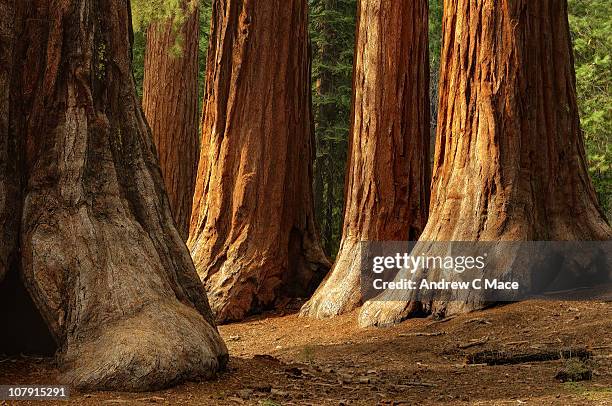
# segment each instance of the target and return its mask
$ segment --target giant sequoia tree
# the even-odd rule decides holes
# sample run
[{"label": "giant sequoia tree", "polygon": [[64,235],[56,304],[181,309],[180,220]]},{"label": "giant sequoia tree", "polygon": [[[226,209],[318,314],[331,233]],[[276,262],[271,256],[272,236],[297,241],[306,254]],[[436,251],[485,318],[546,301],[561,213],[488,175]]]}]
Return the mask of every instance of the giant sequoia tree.
[{"label": "giant sequoia tree", "polygon": [[319,317],[327,317],[350,311],[361,303],[360,284],[360,241],[417,240],[427,220],[429,189],[429,92],[427,1],[383,2],[375,0],[362,0],[359,4],[359,17],[355,62],[353,119],[346,192],[343,236],[336,262],[329,276],[302,310],[301,314]]},{"label": "giant sequoia tree", "polygon": [[304,296],[312,292],[330,266],[321,249],[313,219],[312,180],[313,138],[311,123],[309,65],[306,0],[271,0],[267,1],[219,0],[214,2],[207,70],[207,87],[205,97],[202,130],[202,144],[189,241],[196,267],[207,287],[213,310],[220,321],[240,319],[250,312],[274,305],[278,299],[288,296]]},{"label": "giant sequoia tree", "polygon": [[171,208],[178,230],[185,241],[188,235],[198,158],[198,74],[199,8],[195,0],[182,0],[180,6],[171,17],[151,23],[147,30],[147,40],[145,58],[142,105],[147,120],[150,126],[159,157],[159,161]]},{"label": "giant sequoia tree", "polygon": [[[556,0],[526,1],[445,0],[444,6],[443,40],[437,141],[433,174],[430,219],[420,239],[425,243],[414,249],[427,254],[427,241],[481,241],[608,240],[612,233],[600,210],[588,173],[576,102],[575,77],[567,13],[566,1]],[[374,301],[366,303],[360,313],[360,325],[382,325],[400,321],[416,311],[446,314],[474,310],[486,304],[474,291],[469,303],[394,301]],[[507,272],[502,266],[494,271],[499,274]],[[380,298],[394,299],[392,294]]]},{"label": "giant sequoia tree", "polygon": [[[215,327],[208,302],[185,246],[174,225],[150,133],[137,100],[131,69],[129,2],[122,0],[1,0],[0,5],[0,155],[0,180],[1,272],[19,276],[58,347],[59,364],[66,371],[66,381],[77,387],[130,390],[151,390],[186,379],[212,376],[227,361],[227,351]],[[0,318],[4,322],[22,303],[0,307]],[[5,352],[7,333],[0,336],[0,352]],[[0,284],[0,296],[4,298],[12,288]],[[29,332],[21,331],[24,341]],[[5,281],[20,279],[6,276]]]}]

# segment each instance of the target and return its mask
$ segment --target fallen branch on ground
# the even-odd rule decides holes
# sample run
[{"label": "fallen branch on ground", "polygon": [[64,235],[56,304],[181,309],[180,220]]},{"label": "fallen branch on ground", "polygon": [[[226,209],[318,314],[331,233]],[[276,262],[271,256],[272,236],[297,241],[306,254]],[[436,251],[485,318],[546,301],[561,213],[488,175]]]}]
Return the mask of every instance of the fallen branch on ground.
[{"label": "fallen branch on ground", "polygon": [[572,358],[587,359],[591,357],[591,352],[584,347],[568,347],[570,348],[552,349],[545,349],[521,352],[512,352],[495,350],[483,351],[468,355],[466,359],[466,364],[480,364],[485,363],[489,365],[501,365],[516,364],[532,362],[538,362]]},{"label": "fallen branch on ground", "polygon": [[486,336],[479,339],[472,340],[466,343],[458,344],[458,348],[462,349],[466,349],[471,347],[480,345],[484,344],[488,342],[489,338],[490,337]]},{"label": "fallen branch on ground", "polygon": [[446,334],[446,332],[434,332],[430,333],[426,332],[417,332],[413,333],[404,333],[398,334],[398,337],[405,337],[424,336],[438,336]]},{"label": "fallen branch on ground", "polygon": [[437,385],[435,384],[423,382],[415,381],[410,381],[402,384],[397,384],[393,386],[401,388],[407,388],[416,386],[427,387],[437,387]]}]

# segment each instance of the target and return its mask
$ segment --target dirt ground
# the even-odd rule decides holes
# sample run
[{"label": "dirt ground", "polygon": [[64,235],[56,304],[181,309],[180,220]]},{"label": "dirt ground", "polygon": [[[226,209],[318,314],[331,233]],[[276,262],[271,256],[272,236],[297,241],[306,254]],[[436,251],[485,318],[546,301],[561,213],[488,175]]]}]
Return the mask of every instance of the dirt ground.
[{"label": "dirt ground", "polygon": [[[612,303],[531,301],[499,307],[446,320],[413,319],[394,327],[361,329],[356,326],[356,313],[325,321],[299,318],[294,314],[267,314],[239,323],[221,326],[220,330],[230,350],[231,358],[228,370],[213,381],[187,383],[174,388],[153,393],[72,393],[70,400],[61,404],[89,405],[136,404],[199,405],[460,405],[612,405]],[[520,352],[586,345],[594,355],[587,365],[592,371],[592,380],[575,383],[561,383],[554,378],[557,372],[570,363],[566,360],[535,362],[494,366],[465,364],[466,355],[487,349]],[[57,384],[62,380],[51,359],[21,358],[0,359],[0,384]],[[0,406],[15,403],[1,400]]]}]

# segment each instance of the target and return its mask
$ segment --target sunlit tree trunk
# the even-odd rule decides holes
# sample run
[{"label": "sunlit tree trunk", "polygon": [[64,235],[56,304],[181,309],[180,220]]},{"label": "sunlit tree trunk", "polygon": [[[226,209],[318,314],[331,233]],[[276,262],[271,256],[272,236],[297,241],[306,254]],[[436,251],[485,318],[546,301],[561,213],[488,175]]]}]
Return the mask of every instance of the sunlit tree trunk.
[{"label": "sunlit tree trunk", "polygon": [[313,135],[311,125],[310,88],[306,0],[272,0],[268,1],[218,0],[213,3],[213,16],[207,68],[207,81],[202,130],[203,143],[197,181],[189,243],[197,269],[208,289],[212,307],[219,321],[238,320],[246,315],[272,306],[284,297],[310,295],[330,266],[321,248],[314,223],[312,188]]},{"label": "sunlit tree trunk", "polygon": [[[520,1],[446,0],[444,6],[443,43],[437,140],[433,175],[430,220],[421,237],[422,241],[482,241],[605,240],[612,236],[610,228],[601,212],[588,173],[576,102],[575,77],[566,3],[562,0]],[[361,325],[384,325],[402,320],[415,312],[434,312],[442,315],[479,309],[486,304],[474,291],[471,303],[372,301],[363,307],[360,317]],[[499,267],[496,272],[503,273],[507,270]]]},{"label": "sunlit tree trunk", "polygon": [[423,229],[427,220],[429,192],[429,90],[427,1],[383,2],[372,0],[361,0],[359,11],[359,26],[356,43],[354,87],[354,112],[349,157],[349,171],[347,180],[343,235],[339,253],[330,275],[302,310],[301,314],[316,317],[329,317],[349,311],[361,304],[359,241],[416,240]]},{"label": "sunlit tree trunk", "polygon": [[184,241],[188,236],[199,151],[198,138],[198,72],[199,8],[194,0],[183,0],[181,4],[183,16],[177,21],[171,20],[152,23],[147,30],[147,41],[145,59],[142,106],[147,120],[150,126],[159,157],[160,165],[174,219]]},{"label": "sunlit tree trunk", "polygon": [[[1,1],[0,9],[15,6],[12,30],[2,38],[1,59],[10,61],[9,131],[0,132],[1,148],[17,139],[24,141],[1,169],[0,178],[5,181],[23,156],[21,201],[11,205],[12,215],[21,221],[19,235],[3,233],[2,247],[19,244],[19,278],[10,280],[24,285],[59,349],[58,364],[65,373],[62,382],[81,388],[142,391],[161,388],[188,379],[212,377],[227,361],[227,351],[215,327],[205,293],[186,248],[174,224],[149,129],[137,99],[131,66],[131,32],[129,2],[118,0],[26,0],[11,2]],[[0,67],[0,117],[6,117],[6,65]],[[0,309],[0,320],[20,305]],[[5,13],[0,13],[1,29],[6,30]],[[0,353],[4,344],[4,333],[0,337]]]}]

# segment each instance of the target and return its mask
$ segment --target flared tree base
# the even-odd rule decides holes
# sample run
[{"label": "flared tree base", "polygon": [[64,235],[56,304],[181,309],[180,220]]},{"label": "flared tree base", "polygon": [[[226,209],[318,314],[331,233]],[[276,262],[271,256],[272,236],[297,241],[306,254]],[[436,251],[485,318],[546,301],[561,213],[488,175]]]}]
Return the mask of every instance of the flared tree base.
[{"label": "flared tree base", "polygon": [[336,261],[329,275],[309,300],[300,311],[300,316],[322,319],[337,316],[351,311],[360,306],[362,302],[361,298],[360,283],[360,246],[359,242],[347,239],[343,241]]},{"label": "flared tree base", "polygon": [[158,390],[186,380],[207,379],[213,378],[220,370],[224,369],[228,360],[227,352],[216,331],[194,309],[179,303],[152,303],[138,314],[115,323],[84,339],[73,338],[69,340],[67,353],[62,356],[66,380],[72,386],[87,390],[145,391]]}]

